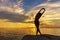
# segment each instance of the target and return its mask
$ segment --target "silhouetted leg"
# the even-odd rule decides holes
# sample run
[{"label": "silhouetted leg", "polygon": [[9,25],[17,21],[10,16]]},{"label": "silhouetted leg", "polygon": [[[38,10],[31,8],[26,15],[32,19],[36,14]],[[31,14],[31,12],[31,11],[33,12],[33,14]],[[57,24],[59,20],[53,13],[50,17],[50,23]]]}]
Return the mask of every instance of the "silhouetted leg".
[{"label": "silhouetted leg", "polygon": [[41,32],[38,27],[38,31],[40,34],[41,36]]},{"label": "silhouetted leg", "polygon": [[38,35],[38,33],[39,21],[36,20],[35,22],[36,30],[36,35]]},{"label": "silhouetted leg", "polygon": [[35,22],[36,30],[36,40],[38,40],[38,31],[40,34],[39,25],[39,21],[37,20],[35,21],[33,22]]},{"label": "silhouetted leg", "polygon": [[38,31],[39,32],[41,36],[41,33],[39,29],[39,21],[37,20],[35,21],[33,22],[35,22],[36,30],[36,35],[38,35]]},{"label": "silhouetted leg", "polygon": [[36,35],[38,35],[38,29],[36,27]]}]

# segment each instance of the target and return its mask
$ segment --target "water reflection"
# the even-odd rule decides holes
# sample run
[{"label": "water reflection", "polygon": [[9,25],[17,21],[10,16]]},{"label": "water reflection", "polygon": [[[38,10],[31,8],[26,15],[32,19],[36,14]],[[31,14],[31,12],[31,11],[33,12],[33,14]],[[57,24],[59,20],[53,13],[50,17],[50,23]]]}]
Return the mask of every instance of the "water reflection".
[{"label": "water reflection", "polygon": [[[25,35],[29,35],[27,34],[34,35],[35,35],[36,31],[35,32],[35,28],[15,28],[9,29],[4,28],[0,29],[0,39],[3,40],[3,39],[10,40],[10,39],[13,40],[21,40],[21,38]],[[60,28],[42,28],[40,29],[43,35],[44,34],[49,34],[56,35],[60,36],[60,30],[59,32]]]},{"label": "water reflection", "polygon": [[[42,33],[43,34],[47,34],[56,35],[60,36],[60,30],[59,32],[60,28],[40,28],[40,29]],[[37,33],[35,32],[35,28],[34,28],[32,29],[31,29],[33,34]]]}]

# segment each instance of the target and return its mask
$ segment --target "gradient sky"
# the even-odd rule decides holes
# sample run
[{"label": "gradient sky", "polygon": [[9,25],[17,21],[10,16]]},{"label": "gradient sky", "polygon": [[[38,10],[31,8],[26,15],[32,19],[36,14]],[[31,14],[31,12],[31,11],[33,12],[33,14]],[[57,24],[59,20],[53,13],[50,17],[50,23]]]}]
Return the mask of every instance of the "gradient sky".
[{"label": "gradient sky", "polygon": [[[41,21],[41,26],[47,26],[48,25],[48,26],[55,27],[56,26],[56,27],[60,27],[59,23],[60,24],[60,0],[0,0],[0,26],[4,27],[9,26],[10,27],[10,26],[13,27],[14,26],[15,27],[19,26],[20,28],[22,26],[24,27],[24,26],[29,26],[30,27],[30,26],[34,26],[33,21],[34,21],[34,18],[37,12],[43,7],[46,9],[46,11],[43,16],[42,16],[40,20]],[[27,25],[26,25],[27,22]],[[7,23],[5,24],[5,23]],[[44,17],[43,17],[44,16]],[[43,24],[43,25],[42,25]]]}]

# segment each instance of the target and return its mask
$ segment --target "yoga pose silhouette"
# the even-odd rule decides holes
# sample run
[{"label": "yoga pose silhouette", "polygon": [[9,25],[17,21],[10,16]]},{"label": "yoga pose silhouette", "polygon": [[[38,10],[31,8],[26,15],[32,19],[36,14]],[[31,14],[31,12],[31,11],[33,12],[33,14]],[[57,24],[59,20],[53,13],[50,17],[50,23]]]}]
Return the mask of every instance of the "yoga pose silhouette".
[{"label": "yoga pose silhouette", "polygon": [[[38,31],[39,32],[41,36],[41,33],[39,29],[39,19],[45,11],[45,8],[43,8],[36,14],[34,24],[35,22],[36,30],[36,35],[38,35]],[[41,12],[42,11],[44,12]]]}]

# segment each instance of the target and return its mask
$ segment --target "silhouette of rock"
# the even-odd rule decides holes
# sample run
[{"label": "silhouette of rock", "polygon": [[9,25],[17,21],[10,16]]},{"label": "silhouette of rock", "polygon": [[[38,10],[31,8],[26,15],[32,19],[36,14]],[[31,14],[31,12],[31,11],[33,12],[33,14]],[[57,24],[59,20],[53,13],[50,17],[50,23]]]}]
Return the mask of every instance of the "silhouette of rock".
[{"label": "silhouette of rock", "polygon": [[60,40],[60,36],[49,35],[47,34],[42,34],[42,36],[38,35],[37,36],[35,35],[26,35],[21,39],[24,40]]}]

